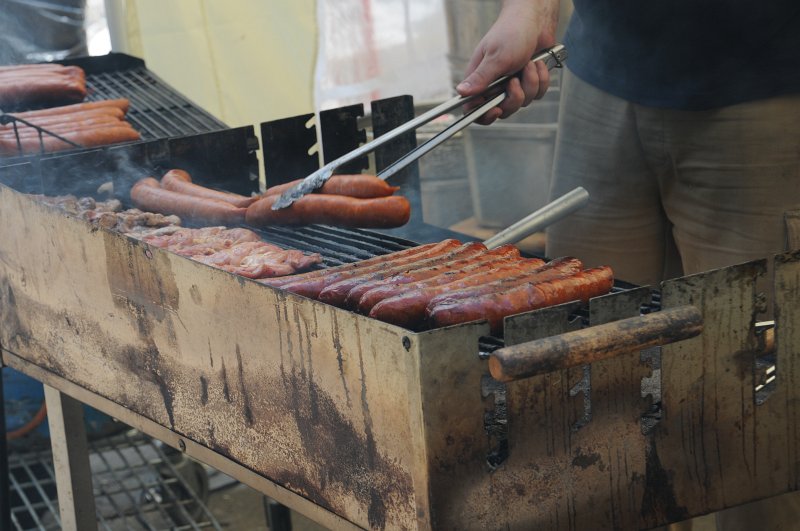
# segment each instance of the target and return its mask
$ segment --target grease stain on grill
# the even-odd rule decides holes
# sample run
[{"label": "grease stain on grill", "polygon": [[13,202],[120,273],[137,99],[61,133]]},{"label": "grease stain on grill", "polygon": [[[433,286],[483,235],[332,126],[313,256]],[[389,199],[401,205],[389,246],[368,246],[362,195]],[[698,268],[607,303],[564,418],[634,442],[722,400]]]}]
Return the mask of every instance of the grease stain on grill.
[{"label": "grease stain on grill", "polygon": [[224,358],[223,356],[221,363],[221,376],[223,387],[223,395],[226,402],[231,403],[231,398],[230,391]]},{"label": "grease stain on grill", "polygon": [[336,353],[338,368],[340,377],[344,391],[346,400],[346,404],[349,409],[352,405],[343,366],[344,362],[343,352],[340,334],[338,319],[336,312],[333,312],[332,317],[333,321],[332,334],[332,341]]},{"label": "grease stain on grill", "polygon": [[201,404],[205,406],[208,402],[208,381],[205,376],[200,375],[200,379],[201,391],[200,396]]},{"label": "grease stain on grill", "polygon": [[641,504],[641,514],[643,519],[654,518],[659,521],[663,520],[673,522],[686,520],[690,515],[686,508],[678,505],[672,481],[669,473],[664,469],[657,452],[655,441],[651,439],[646,455],[646,482]]},{"label": "grease stain on grill", "polygon": [[145,348],[139,349],[128,346],[122,352],[122,363],[130,372],[156,385],[162,398],[171,428],[175,430],[174,405],[174,390],[170,387],[169,382],[174,382],[174,376],[162,360],[161,355],[156,345],[151,341]]},{"label": "grease stain on grill", "polygon": [[579,448],[575,450],[575,455],[572,461],[572,465],[580,468],[584,470],[596,464],[601,461],[601,456],[596,453],[584,453],[584,448]]},{"label": "grease stain on grill", "polygon": [[237,342],[235,348],[237,363],[238,374],[243,405],[243,412],[247,426],[251,428],[254,424],[254,419],[249,396],[245,384],[244,372],[240,347]]}]

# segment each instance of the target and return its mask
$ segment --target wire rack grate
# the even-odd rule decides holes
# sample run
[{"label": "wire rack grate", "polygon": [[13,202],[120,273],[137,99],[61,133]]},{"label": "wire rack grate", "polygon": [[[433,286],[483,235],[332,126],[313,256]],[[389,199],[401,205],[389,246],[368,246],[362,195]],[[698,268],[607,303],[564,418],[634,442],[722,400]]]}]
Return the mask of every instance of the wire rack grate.
[{"label": "wire rack grate", "polygon": [[[222,526],[210,512],[206,503],[210,491],[206,469],[198,463],[135,430],[129,430],[122,434],[90,443],[90,459],[97,516],[98,529],[111,531],[124,530],[221,530]],[[12,452],[9,456],[12,528],[19,531],[60,530],[55,476],[50,449],[42,449],[29,452]]]}]

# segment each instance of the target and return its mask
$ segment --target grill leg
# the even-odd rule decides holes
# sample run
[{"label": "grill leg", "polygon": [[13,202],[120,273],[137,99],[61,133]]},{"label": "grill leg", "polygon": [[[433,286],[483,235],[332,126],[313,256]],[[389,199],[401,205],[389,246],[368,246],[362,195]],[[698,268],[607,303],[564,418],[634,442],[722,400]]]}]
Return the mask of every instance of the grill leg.
[{"label": "grill leg", "polygon": [[267,518],[267,524],[270,531],[291,531],[292,529],[290,509],[265,496],[263,498],[263,502]]},{"label": "grill leg", "polygon": [[82,403],[47,385],[44,386],[57,489],[60,515],[62,528],[66,530],[96,530],[97,526],[86,432],[84,423]]},{"label": "grill leg", "polygon": [[11,512],[10,501],[10,497],[8,459],[6,439],[6,429],[4,405],[4,397],[2,373],[2,365],[0,365],[0,429],[0,463],[0,529],[11,529],[11,520],[10,516]]}]

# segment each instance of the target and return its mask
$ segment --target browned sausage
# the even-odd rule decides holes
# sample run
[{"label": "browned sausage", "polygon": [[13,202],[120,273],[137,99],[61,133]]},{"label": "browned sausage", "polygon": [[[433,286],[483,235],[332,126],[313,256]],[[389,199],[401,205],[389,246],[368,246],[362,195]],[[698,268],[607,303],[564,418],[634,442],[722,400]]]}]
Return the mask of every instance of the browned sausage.
[{"label": "browned sausage", "polygon": [[485,282],[461,289],[454,290],[437,295],[431,299],[428,308],[445,300],[455,300],[475,297],[481,295],[504,290],[522,284],[533,282],[540,282],[574,275],[582,270],[583,264],[579,259],[572,257],[561,257],[545,264],[533,271],[525,272],[516,275],[494,280],[487,278]]},{"label": "browned sausage", "polygon": [[[264,279],[260,282],[273,286],[281,286],[293,282],[308,280],[322,276],[329,276],[341,272],[347,272],[368,267],[379,264],[384,264],[421,253],[439,244],[435,243],[431,243],[413,247],[363,260],[325,269],[313,271],[306,273],[271,279]],[[459,242],[451,239],[458,245]]]},{"label": "browned sausage", "polygon": [[12,113],[16,116],[26,119],[45,116],[72,113],[92,109],[106,107],[116,107],[127,113],[129,109],[129,99],[110,99],[108,100],[101,100],[48,108],[31,111],[18,112]]},{"label": "browned sausage", "polygon": [[[336,195],[341,195],[362,198],[373,198],[390,196],[400,188],[398,187],[390,186],[383,180],[374,175],[362,174],[355,174],[351,175],[333,175],[322,187],[317,190],[317,193]],[[280,194],[301,182],[303,180],[296,180],[291,182],[267,188],[263,195],[268,196]]]},{"label": "browned sausage", "polygon": [[[100,107],[91,109],[62,114],[48,115],[30,118],[32,119],[22,118],[35,125],[47,128],[61,124],[78,122],[84,120],[109,117],[121,120],[124,118],[125,114],[122,110],[116,107]],[[9,123],[5,125],[0,126],[0,131],[13,131],[13,125]],[[17,122],[17,128],[21,129],[30,127],[22,122]],[[20,113],[11,113],[15,116],[19,116]]]},{"label": "browned sausage", "polygon": [[486,251],[485,245],[479,242],[470,242],[455,248],[446,253],[439,255],[418,260],[408,264],[398,265],[391,267],[385,267],[377,271],[362,274],[331,284],[320,292],[318,300],[336,306],[343,306],[350,291],[360,285],[373,280],[381,280],[398,273],[445,263],[449,261],[475,256]]},{"label": "browned sausage", "polygon": [[22,76],[5,79],[0,82],[0,107],[17,107],[24,104],[52,104],[62,102],[80,102],[86,97],[86,87],[79,80],[66,76],[36,76],[26,77]]},{"label": "browned sausage", "polygon": [[461,245],[458,240],[449,239],[426,247],[418,252],[413,253],[405,251],[379,257],[370,265],[362,265],[361,263],[349,264],[354,267],[329,273],[328,270],[322,270],[320,275],[313,275],[297,281],[282,285],[282,289],[311,298],[317,298],[323,289],[337,282],[357,276],[383,270],[400,265],[409,264],[434,256],[439,256]]},{"label": "browned sausage", "polygon": [[[78,131],[83,131],[100,127],[118,126],[125,127],[132,127],[129,123],[109,115],[103,115],[95,117],[72,122],[42,126],[46,131],[60,135],[67,132]],[[0,139],[14,139],[18,136],[21,138],[31,136],[38,136],[39,130],[35,128],[26,126],[24,127],[19,127],[16,133],[13,129],[0,131]],[[48,135],[43,132],[42,135]]]},{"label": "browned sausage", "polygon": [[[78,144],[83,147],[94,147],[124,142],[139,140],[141,136],[126,123],[120,123],[77,131],[69,131],[59,135]],[[40,152],[39,136],[35,135],[20,139],[22,146],[22,153],[19,152],[16,139],[0,139],[0,154],[7,155],[32,154]],[[73,146],[57,138],[45,135],[42,139],[45,152],[59,151],[63,150],[74,149]]]},{"label": "browned sausage", "polygon": [[34,72],[38,71],[47,72],[56,72],[64,70],[67,67],[61,64],[55,63],[32,63],[28,64],[22,64],[6,65],[0,66],[0,73],[4,73],[26,71],[30,71]]},{"label": "browned sausage", "polygon": [[362,313],[368,313],[372,306],[371,299],[365,299],[366,295],[382,288],[391,288],[397,293],[408,288],[410,284],[417,284],[428,279],[446,276],[480,264],[496,264],[500,261],[518,259],[521,253],[515,246],[508,244],[492,250],[486,250],[476,255],[448,262],[441,262],[425,267],[402,271],[387,278],[374,280],[363,283],[350,290],[344,303],[347,308],[357,309]]},{"label": "browned sausage", "polygon": [[192,183],[190,175],[185,171],[178,169],[174,169],[169,171],[162,177],[161,182],[162,187],[168,190],[189,195],[208,198],[227,202],[235,206],[245,208],[254,202],[258,198],[245,196],[228,192],[215,190]]},{"label": "browned sausage", "polygon": [[[476,268],[462,277],[451,282],[418,286],[416,284],[408,291],[396,293],[391,296],[375,300],[374,305],[369,308],[368,316],[382,321],[412,329],[418,329],[423,326],[428,305],[435,296],[462,289],[520,275],[529,275],[542,266],[544,262],[538,258],[528,260],[510,261],[487,269],[481,268]],[[371,290],[362,297],[362,302],[368,302],[375,290]]]},{"label": "browned sausage", "polygon": [[613,285],[613,274],[610,267],[604,266],[583,271],[569,277],[547,281],[543,283],[525,284],[501,291],[470,298],[443,302],[430,309],[429,320],[435,328],[484,319],[489,321],[491,333],[496,336],[503,333],[503,319],[507,316],[577,300],[586,303],[590,298],[608,293]]},{"label": "browned sausage", "polygon": [[161,188],[158,181],[153,178],[149,177],[140,180],[133,186],[130,193],[132,202],[139,208],[143,210],[165,214],[173,214],[186,219],[201,222],[230,225],[241,223],[244,219],[245,209],[221,201],[182,194]]},{"label": "browned sausage", "polygon": [[248,207],[246,220],[248,224],[258,227],[265,227],[277,225],[294,225],[323,224],[355,228],[392,228],[404,225],[410,219],[410,204],[406,198],[401,196],[394,196],[366,199],[334,195],[310,194],[297,200],[289,207],[279,210],[272,210],[271,206],[279,196],[269,196],[259,199]]}]

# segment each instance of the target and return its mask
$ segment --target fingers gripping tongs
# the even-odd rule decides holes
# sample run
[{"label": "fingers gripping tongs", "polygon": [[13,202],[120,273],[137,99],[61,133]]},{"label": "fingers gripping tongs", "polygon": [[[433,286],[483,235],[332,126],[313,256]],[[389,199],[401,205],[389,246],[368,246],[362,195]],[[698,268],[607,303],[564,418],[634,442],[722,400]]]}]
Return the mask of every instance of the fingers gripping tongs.
[{"label": "fingers gripping tongs", "polygon": [[[467,97],[457,96],[443,103],[398,127],[346,154],[326,164],[281,195],[272,206],[272,210],[278,210],[289,206],[298,199],[322,186],[333,174],[335,169],[369,153],[403,134],[421,127],[436,118],[478,98],[488,98],[486,102],[472,109],[445,129],[399,159],[379,173],[378,177],[386,180],[479,118],[489,110],[502,102],[505,97],[504,86],[513,75],[509,75],[500,78],[490,84],[483,93]],[[530,61],[543,61],[549,70],[555,67],[561,67],[568,54],[561,43],[536,54]]]}]

